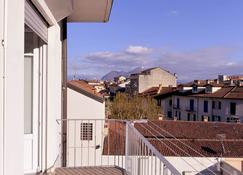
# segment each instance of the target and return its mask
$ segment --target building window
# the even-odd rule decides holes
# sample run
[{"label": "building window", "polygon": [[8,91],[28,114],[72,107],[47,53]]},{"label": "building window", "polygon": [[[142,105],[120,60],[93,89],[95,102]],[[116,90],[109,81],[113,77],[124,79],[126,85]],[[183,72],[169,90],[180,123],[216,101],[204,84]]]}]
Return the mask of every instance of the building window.
[{"label": "building window", "polygon": [[177,117],[178,113],[178,111],[175,111],[175,117]]},{"label": "building window", "polygon": [[218,103],[218,109],[221,110],[221,105],[222,105],[220,101]]},{"label": "building window", "polygon": [[180,107],[180,100],[181,99],[177,98],[177,109],[181,108]]},{"label": "building window", "polygon": [[172,111],[168,111],[168,118],[172,118]]},{"label": "building window", "polygon": [[181,112],[179,110],[179,115],[178,119],[181,120]]},{"label": "building window", "polygon": [[170,99],[169,102],[169,106],[172,106],[172,99]]},{"label": "building window", "polygon": [[215,109],[215,101],[212,101],[212,109]]},{"label": "building window", "polygon": [[196,121],[196,114],[194,114],[193,117],[193,121]]},{"label": "building window", "polygon": [[236,115],[236,103],[232,102],[230,104],[230,114],[232,115]]},{"label": "building window", "polygon": [[91,123],[81,123],[80,135],[80,139],[83,140],[89,141],[92,140],[93,136],[93,124]]},{"label": "building window", "polygon": [[190,101],[190,111],[194,111],[194,100],[192,98]]},{"label": "building window", "polygon": [[208,101],[204,101],[204,112],[207,113],[208,111]]},{"label": "building window", "polygon": [[190,113],[188,113],[187,116],[187,120],[190,121]]},{"label": "building window", "polygon": [[219,116],[217,116],[213,115],[212,117],[212,121],[221,121],[221,117]]}]

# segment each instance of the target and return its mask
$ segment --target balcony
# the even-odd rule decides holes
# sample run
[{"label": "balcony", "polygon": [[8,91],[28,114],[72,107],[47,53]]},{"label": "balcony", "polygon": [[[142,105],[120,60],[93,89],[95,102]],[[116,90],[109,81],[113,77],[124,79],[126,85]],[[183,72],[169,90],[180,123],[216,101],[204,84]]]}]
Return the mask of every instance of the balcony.
[{"label": "balcony", "polygon": [[180,106],[177,105],[173,105],[173,109],[178,109],[179,111],[180,107]]},{"label": "balcony", "polygon": [[193,113],[197,112],[195,108],[187,107],[186,108],[187,113],[188,112],[192,112]]},{"label": "balcony", "polygon": [[166,160],[156,148],[134,127],[133,123],[127,121],[113,120],[94,120],[66,119],[58,122],[64,130],[62,136],[64,141],[63,142],[64,153],[62,157],[66,166],[57,168],[55,172],[58,175],[81,174],[79,175],[86,174],[92,175],[99,174],[106,174],[117,175],[124,174],[135,175],[142,174],[157,175],[165,173],[176,175],[181,174],[170,162]]}]

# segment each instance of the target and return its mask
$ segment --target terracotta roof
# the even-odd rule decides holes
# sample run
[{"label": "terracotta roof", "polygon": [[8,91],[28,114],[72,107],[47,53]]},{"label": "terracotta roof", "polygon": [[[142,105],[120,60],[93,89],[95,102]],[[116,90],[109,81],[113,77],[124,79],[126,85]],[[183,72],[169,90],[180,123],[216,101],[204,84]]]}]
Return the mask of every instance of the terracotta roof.
[{"label": "terracotta roof", "polygon": [[[149,121],[146,123],[135,123],[134,125],[137,130],[163,155],[166,156],[183,156],[202,157],[202,155],[208,157],[222,157],[243,158],[243,124],[222,123],[222,122],[217,123],[201,122],[173,121],[162,121],[156,120],[154,121]],[[104,147],[103,154],[108,155],[125,155],[125,123],[123,122],[114,123],[108,125],[110,127],[108,136],[104,139]],[[219,135],[223,135],[224,139],[219,140]],[[176,139],[171,136],[170,134],[176,137]],[[192,148],[188,148],[187,144]]]},{"label": "terracotta roof", "polygon": [[[200,154],[201,154],[207,157],[220,157],[221,155],[224,157],[243,157],[243,124],[214,123],[204,122],[195,122],[173,121],[150,121],[147,123],[136,123],[135,126],[160,152],[163,156],[186,156],[201,157]],[[221,143],[218,137],[220,135],[224,135],[225,137]],[[178,139],[174,139],[170,134],[176,137]],[[193,148],[193,149],[188,148],[185,144]],[[156,139],[157,136],[160,139]]]},{"label": "terracotta roof", "polygon": [[223,87],[215,92],[213,93],[206,93],[205,90],[201,90],[197,93],[193,93],[192,90],[188,90],[183,92],[177,91],[174,93],[173,94],[173,95],[182,96],[198,97],[211,98],[216,98],[233,99],[243,99],[243,87],[227,86],[229,87]]},{"label": "terracotta roof", "polygon": [[85,81],[81,80],[72,80],[67,82],[67,87],[78,92],[88,96],[97,100],[101,102],[103,102],[104,101],[103,96],[102,94],[98,93],[94,87],[90,85]]},{"label": "terracotta roof", "polygon": [[160,87],[152,87],[148,89],[141,93],[140,94],[140,95],[149,96],[153,96],[157,94],[158,94],[159,88]]}]

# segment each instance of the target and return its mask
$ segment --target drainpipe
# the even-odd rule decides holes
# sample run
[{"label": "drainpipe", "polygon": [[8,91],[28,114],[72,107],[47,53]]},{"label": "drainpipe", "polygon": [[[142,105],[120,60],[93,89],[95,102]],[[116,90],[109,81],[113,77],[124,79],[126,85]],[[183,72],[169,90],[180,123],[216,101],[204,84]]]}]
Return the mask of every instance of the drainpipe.
[{"label": "drainpipe", "polygon": [[63,21],[62,26],[62,120],[60,124],[61,124],[61,141],[62,145],[61,150],[61,156],[62,166],[66,167],[66,143],[67,137],[66,139],[67,130],[67,126],[66,128],[67,122],[66,124],[67,114],[67,19],[66,17]]}]

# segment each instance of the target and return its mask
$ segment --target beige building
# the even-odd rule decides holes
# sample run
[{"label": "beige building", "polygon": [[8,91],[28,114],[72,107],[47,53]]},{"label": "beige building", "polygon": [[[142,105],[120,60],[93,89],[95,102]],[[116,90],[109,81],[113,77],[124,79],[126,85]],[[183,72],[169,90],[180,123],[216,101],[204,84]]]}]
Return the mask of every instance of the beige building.
[{"label": "beige building", "polygon": [[128,87],[128,91],[133,94],[136,94],[141,93],[152,87],[157,87],[161,86],[166,87],[176,87],[177,83],[177,78],[175,74],[170,73],[170,72],[160,68],[161,67],[154,67],[156,68],[152,68],[145,70],[138,74],[132,74],[130,78],[131,80],[130,86]]}]

